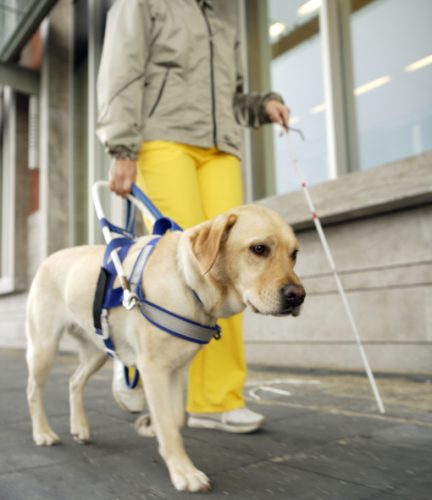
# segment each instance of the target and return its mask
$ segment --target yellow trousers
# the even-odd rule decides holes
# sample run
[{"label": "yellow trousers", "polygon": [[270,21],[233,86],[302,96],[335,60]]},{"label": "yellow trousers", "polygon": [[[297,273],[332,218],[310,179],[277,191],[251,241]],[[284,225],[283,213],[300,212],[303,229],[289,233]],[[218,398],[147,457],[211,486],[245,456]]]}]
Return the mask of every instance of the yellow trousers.
[{"label": "yellow trousers", "polygon": [[[138,160],[138,170],[137,185],[146,193],[161,212],[174,220],[185,229],[211,218],[242,203],[243,199],[242,181],[239,159],[233,156],[219,151],[215,148],[207,149],[163,141],[149,141],[142,145]],[[243,407],[244,402],[242,393],[246,372],[242,331],[242,315],[237,315],[219,322],[222,329],[222,337],[219,341],[213,340],[199,352],[192,362],[189,373],[187,412],[193,413],[220,412]]]}]

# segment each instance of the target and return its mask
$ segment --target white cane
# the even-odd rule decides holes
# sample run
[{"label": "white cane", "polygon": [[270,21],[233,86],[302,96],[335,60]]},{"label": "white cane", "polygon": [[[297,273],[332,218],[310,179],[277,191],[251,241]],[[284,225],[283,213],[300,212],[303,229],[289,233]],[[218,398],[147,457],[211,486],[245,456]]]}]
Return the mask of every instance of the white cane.
[{"label": "white cane", "polygon": [[376,401],[380,412],[385,414],[385,409],[373,374],[361,341],[358,329],[356,324],[343,286],[335,265],[327,240],[313,202],[295,152],[290,139],[289,132],[286,136],[290,158],[298,177],[309,208],[312,216],[313,221],[321,242],[323,248],[329,263],[330,268],[334,276],[338,290],[340,295],[353,333],[360,352],[361,358],[366,372]]}]

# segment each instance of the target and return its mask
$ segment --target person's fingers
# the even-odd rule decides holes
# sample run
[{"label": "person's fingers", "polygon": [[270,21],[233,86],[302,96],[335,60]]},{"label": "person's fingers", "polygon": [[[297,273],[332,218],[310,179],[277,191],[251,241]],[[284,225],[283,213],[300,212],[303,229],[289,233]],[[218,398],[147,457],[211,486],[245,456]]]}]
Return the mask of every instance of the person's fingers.
[{"label": "person's fingers", "polygon": [[281,126],[286,129],[286,123],[283,112],[283,108],[281,107],[277,109],[276,114],[276,123],[277,123]]},{"label": "person's fingers", "polygon": [[127,178],[126,177],[123,181],[121,188],[121,192],[119,194],[124,198],[130,193],[132,186],[132,182]]},{"label": "person's fingers", "polygon": [[281,104],[276,108],[277,118],[276,122],[280,125],[286,130],[288,129],[289,115],[289,111],[287,107]]},{"label": "person's fingers", "polygon": [[285,105],[282,109],[282,114],[283,124],[284,128],[288,129],[289,125],[289,120],[290,110]]},{"label": "person's fingers", "polygon": [[271,122],[276,123],[283,127],[285,131],[288,131],[289,123],[289,117],[290,111],[288,107],[283,104],[279,102],[273,101],[269,103],[267,110],[268,116]]},{"label": "person's fingers", "polygon": [[276,123],[281,124],[281,117],[278,108],[274,107],[270,110],[269,115],[269,116],[272,122]]},{"label": "person's fingers", "polygon": [[132,190],[132,185],[136,179],[136,162],[129,160],[113,159],[109,173],[109,189],[116,194],[124,198]]}]

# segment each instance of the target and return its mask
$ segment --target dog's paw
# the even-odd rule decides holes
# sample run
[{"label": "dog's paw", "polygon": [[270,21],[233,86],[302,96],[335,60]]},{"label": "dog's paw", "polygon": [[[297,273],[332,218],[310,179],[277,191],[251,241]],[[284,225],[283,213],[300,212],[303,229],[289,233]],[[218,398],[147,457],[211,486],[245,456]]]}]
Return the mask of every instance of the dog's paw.
[{"label": "dog's paw", "polygon": [[134,426],[134,427],[136,431],[140,436],[149,437],[155,437],[156,435],[154,428],[152,424],[150,414],[146,414],[141,416],[135,421]]},{"label": "dog's paw", "polygon": [[88,426],[78,425],[75,425],[71,426],[71,434],[76,442],[80,444],[86,444],[90,442],[90,431]]},{"label": "dog's paw", "polygon": [[46,429],[46,430],[35,432],[33,434],[33,439],[36,445],[41,446],[51,446],[55,444],[60,442],[60,438],[59,437],[55,432],[50,429]]},{"label": "dog's paw", "polygon": [[201,471],[197,469],[192,467],[187,471],[171,471],[171,479],[175,488],[179,491],[196,492],[208,492],[211,488],[211,484],[209,478]]}]

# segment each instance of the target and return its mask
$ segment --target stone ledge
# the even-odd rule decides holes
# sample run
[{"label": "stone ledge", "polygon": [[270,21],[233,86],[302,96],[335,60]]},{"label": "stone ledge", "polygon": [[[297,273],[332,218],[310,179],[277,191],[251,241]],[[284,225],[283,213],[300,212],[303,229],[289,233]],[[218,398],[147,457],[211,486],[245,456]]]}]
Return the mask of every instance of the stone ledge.
[{"label": "stone ledge", "polygon": [[[246,341],[245,345],[246,351],[246,357],[248,364],[256,364],[267,367],[303,368],[312,369],[339,370],[364,372],[358,348],[355,344],[285,344],[281,343],[267,344],[254,344]],[[383,373],[420,374],[432,374],[431,360],[432,356],[432,343],[415,345],[401,343],[403,344],[368,344],[364,345],[372,370]]]},{"label": "stone ledge", "polygon": [[[432,152],[427,152],[420,155],[404,159],[369,170],[352,173],[331,181],[310,188],[311,195],[321,220],[325,224],[351,220],[427,203],[432,203]],[[270,197],[257,201],[258,204],[271,208],[279,212],[285,220],[297,230],[311,228],[313,224],[303,193],[299,191]]]}]

